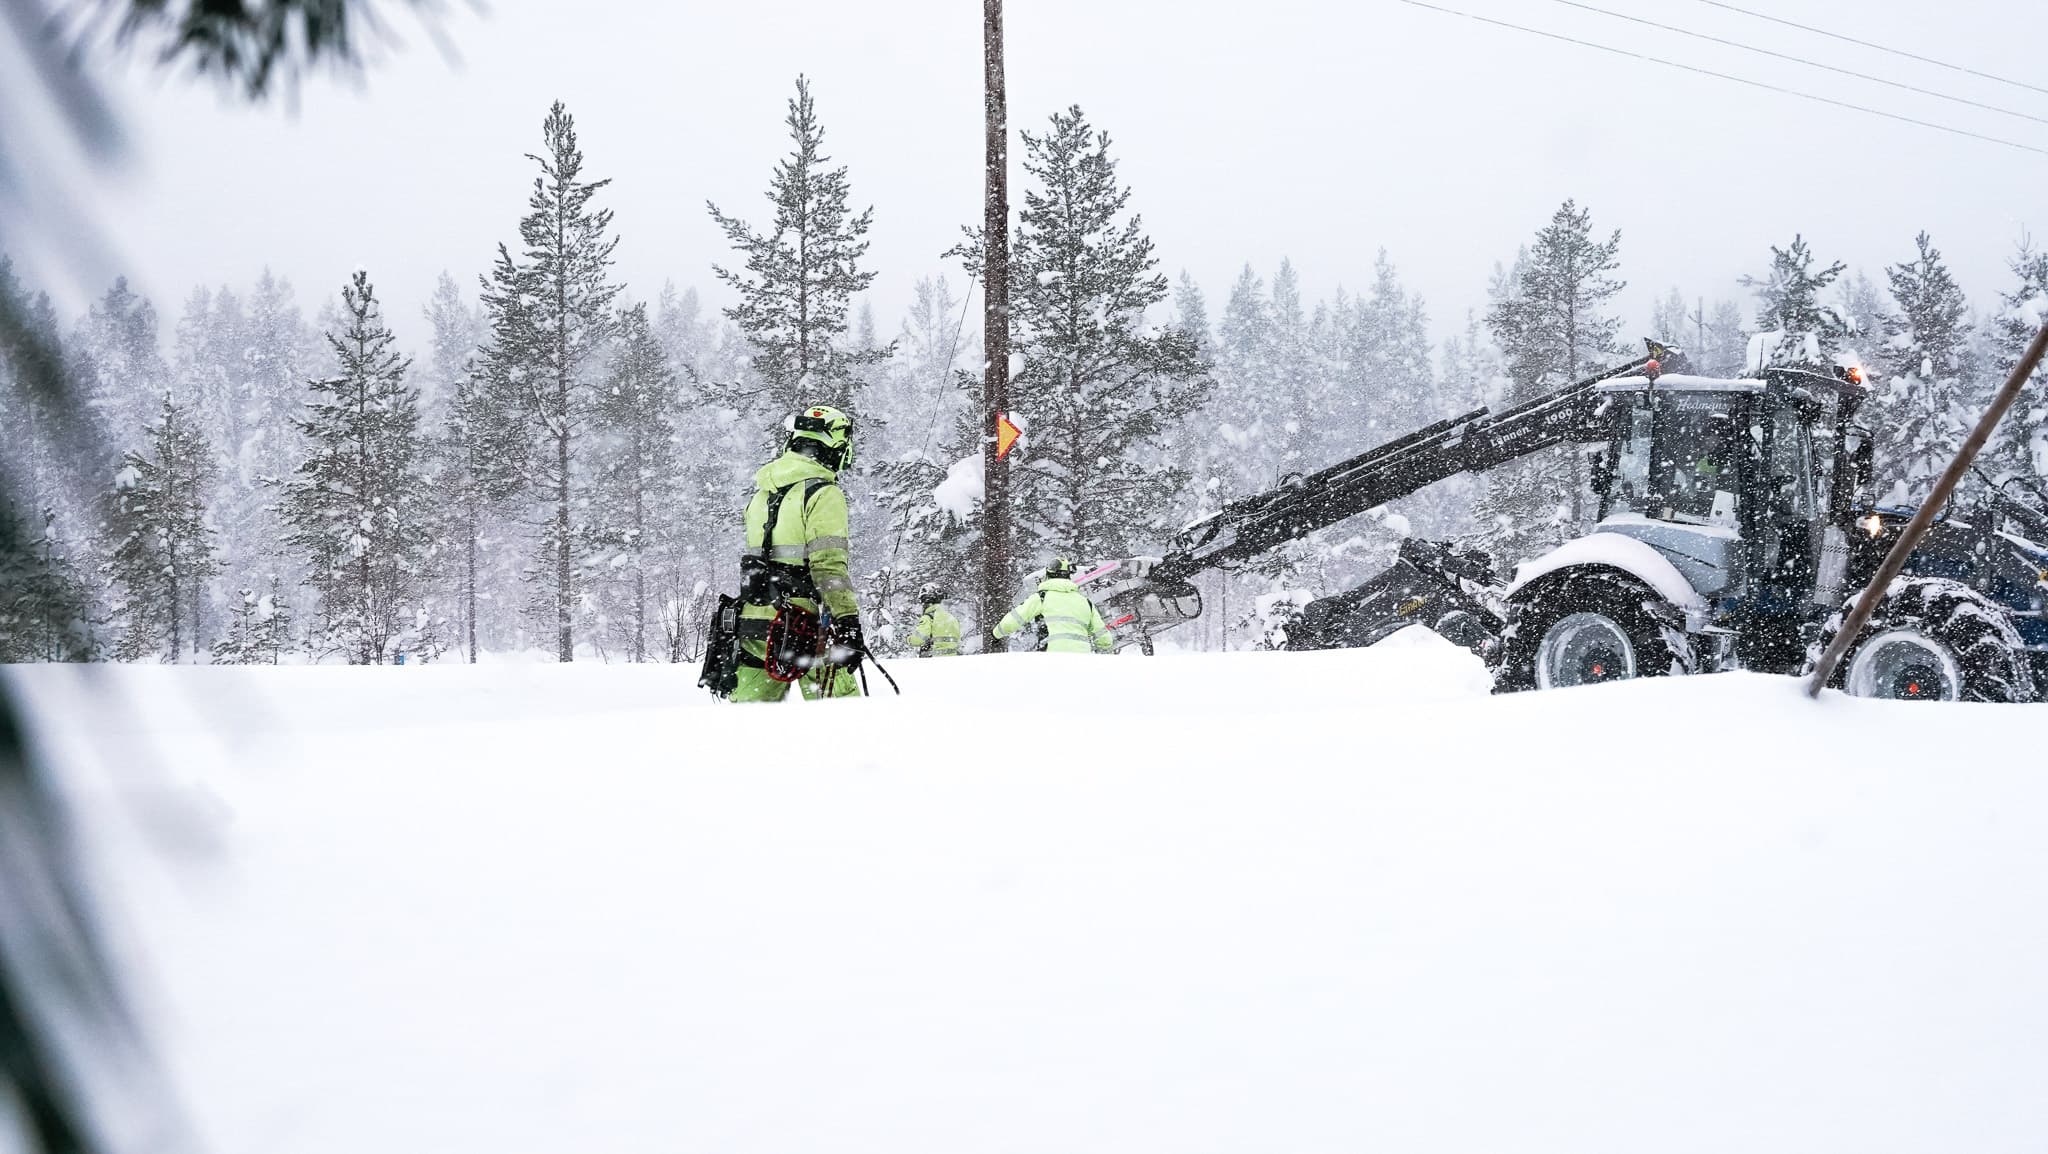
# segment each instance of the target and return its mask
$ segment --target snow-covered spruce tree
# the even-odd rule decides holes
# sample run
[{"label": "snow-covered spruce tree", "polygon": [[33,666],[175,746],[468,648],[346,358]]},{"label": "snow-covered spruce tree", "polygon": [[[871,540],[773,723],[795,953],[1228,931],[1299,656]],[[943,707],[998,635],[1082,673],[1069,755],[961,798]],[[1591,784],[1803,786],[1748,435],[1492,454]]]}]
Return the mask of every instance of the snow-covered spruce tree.
[{"label": "snow-covered spruce tree", "polygon": [[756,348],[751,362],[772,412],[786,415],[807,404],[824,403],[857,412],[857,370],[887,358],[887,350],[842,348],[852,297],[866,289],[876,274],[859,268],[867,250],[873,207],[852,213],[847,166],[831,167],[823,150],[824,130],[817,117],[809,81],[800,75],[785,118],[793,145],[790,155],[776,165],[766,196],[774,207],[772,227],[762,232],[708,203],[709,213],[744,261],[742,270],[714,266],[715,274],[740,294],[740,304],[725,310]]},{"label": "snow-covered spruce tree", "polygon": [[1790,335],[1811,334],[1818,339],[1823,357],[1834,357],[1849,324],[1835,307],[1822,303],[1825,292],[1840,276],[1847,266],[1838,261],[1816,270],[1814,257],[1802,235],[1797,235],[1787,248],[1772,247],[1772,266],[1764,277],[1744,276],[1740,283],[1754,291],[1759,300],[1756,322],[1759,331]]},{"label": "snow-covered spruce tree", "polygon": [[204,518],[217,473],[213,451],[196,425],[192,411],[165,394],[155,423],[144,428],[145,450],[127,452],[103,501],[103,517],[110,548],[104,568],[118,592],[111,614],[121,633],[114,650],[117,659],[130,661],[156,654],[171,662],[181,661],[188,646],[195,654],[199,648],[196,625],[197,605],[203,582],[218,570],[212,530]]},{"label": "snow-covered spruce tree", "polygon": [[654,601],[662,587],[662,566],[672,555],[668,538],[673,525],[663,514],[673,505],[678,471],[671,415],[676,407],[676,376],[651,326],[645,304],[637,304],[620,312],[614,351],[605,385],[599,395],[596,416],[611,443],[610,458],[595,481],[601,515],[596,535],[613,550],[613,563],[607,566],[598,594],[627,658],[635,663],[649,660],[649,632],[658,626],[658,607]]},{"label": "snow-covered spruce tree", "polygon": [[539,536],[535,575],[548,589],[541,603],[554,629],[558,661],[574,660],[574,616],[578,605],[582,525],[577,520],[582,436],[590,422],[596,362],[616,327],[612,303],[620,290],[608,274],[617,240],[610,235],[612,211],[593,209],[592,200],[609,180],[586,181],[572,117],[558,100],[543,122],[543,155],[532,157],[540,167],[520,227],[523,249],[517,260],[502,243],[493,270],[483,282],[483,301],[490,326],[486,379],[497,387],[505,412],[515,415],[531,445],[522,462],[524,487],[536,498],[551,505],[553,514]]},{"label": "snow-covered spruce tree", "polygon": [[1916,257],[1886,269],[1886,274],[1897,311],[1882,317],[1884,340],[1878,351],[1881,378],[1878,382],[1876,472],[1880,486],[1891,486],[1895,496],[1924,495],[1953,458],[1973,422],[1966,394],[1975,381],[1971,353],[1972,328],[1964,295],[1925,231],[1916,236]]},{"label": "snow-covered spruce tree", "polygon": [[[1619,268],[1620,231],[1598,239],[1587,210],[1567,199],[1504,278],[1497,274],[1486,319],[1512,384],[1505,403],[1517,403],[1588,376],[1621,356],[1620,319],[1611,313],[1611,302],[1626,284],[1610,275]],[[1592,514],[1583,459],[1575,446],[1564,446],[1491,471],[1474,513],[1484,547],[1506,564],[1532,557],[1585,530]]]},{"label": "snow-covered spruce tree", "polygon": [[[1999,311],[1988,323],[1990,344],[1989,357],[1996,379],[1986,383],[1994,387],[2001,386],[2017,366],[2029,344],[2048,318],[2048,252],[2036,251],[2024,237],[2009,265],[2014,278],[2011,288],[2001,294]],[[1998,473],[2027,475],[2042,487],[2048,487],[2048,364],[2038,369],[1996,434],[1990,448],[1990,464]]]},{"label": "snow-covered spruce tree", "polygon": [[1023,569],[1058,551],[1081,560],[1129,555],[1135,543],[1164,540],[1188,477],[1182,450],[1164,442],[1184,416],[1202,403],[1209,388],[1208,372],[1186,331],[1148,326],[1146,313],[1170,292],[1137,213],[1124,218],[1131,191],[1118,185],[1107,134],[1094,131],[1077,105],[1054,115],[1044,134],[1022,133],[1025,171],[1036,181],[1025,193],[1012,258],[1015,286],[1011,305],[1024,362],[1011,391],[1028,438],[1012,477],[1017,509],[1015,556]]},{"label": "snow-covered spruce tree", "polygon": [[319,622],[312,635],[316,653],[340,653],[350,664],[382,664],[399,648],[419,648],[434,641],[424,635],[428,589],[424,572],[430,543],[430,494],[425,487],[416,392],[405,379],[411,361],[397,353],[367,273],[359,269],[342,291],[345,328],[326,335],[336,361],[336,375],[312,381],[306,417],[298,423],[309,454],[284,484],[280,506],[288,545],[307,566],[311,586],[319,594]]}]

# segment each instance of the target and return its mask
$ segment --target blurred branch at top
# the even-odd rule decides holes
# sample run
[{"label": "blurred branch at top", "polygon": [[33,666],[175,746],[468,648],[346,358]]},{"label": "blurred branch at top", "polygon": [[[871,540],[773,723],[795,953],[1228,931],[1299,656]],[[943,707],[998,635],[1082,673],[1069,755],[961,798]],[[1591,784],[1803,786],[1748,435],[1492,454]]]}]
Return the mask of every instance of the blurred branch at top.
[{"label": "blurred branch at top", "polygon": [[[199,75],[214,78],[253,102],[266,99],[278,84],[294,92],[303,76],[324,65],[342,73],[360,73],[363,52],[391,34],[379,18],[375,0],[84,0],[67,11],[81,17],[62,39],[85,47],[108,31],[116,48],[154,44],[157,63],[166,66],[188,66]],[[441,5],[437,0],[395,0],[396,4],[421,15],[430,33],[438,31],[433,19]]]}]

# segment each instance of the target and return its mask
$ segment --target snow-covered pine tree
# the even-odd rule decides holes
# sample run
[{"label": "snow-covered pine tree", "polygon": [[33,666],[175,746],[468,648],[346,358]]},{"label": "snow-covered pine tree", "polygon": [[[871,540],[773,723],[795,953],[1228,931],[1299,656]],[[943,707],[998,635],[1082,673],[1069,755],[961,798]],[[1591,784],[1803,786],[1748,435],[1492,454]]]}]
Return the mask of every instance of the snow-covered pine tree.
[{"label": "snow-covered pine tree", "polygon": [[358,269],[341,293],[346,327],[326,335],[336,361],[335,376],[310,381],[312,396],[299,427],[309,454],[284,484],[280,509],[287,529],[286,543],[309,568],[309,583],[319,595],[319,623],[312,642],[316,653],[339,653],[351,664],[382,664],[399,649],[432,646],[434,638],[425,635],[428,593],[425,571],[431,544],[430,495],[425,486],[416,392],[405,380],[411,361],[398,353],[367,273]]},{"label": "snow-covered pine tree", "polygon": [[852,213],[847,166],[827,167],[831,158],[823,153],[824,130],[817,116],[809,80],[800,75],[785,119],[794,147],[772,174],[767,195],[774,208],[772,228],[762,232],[708,204],[710,214],[744,262],[738,271],[714,265],[714,273],[738,292],[741,303],[725,311],[755,346],[752,365],[776,414],[788,414],[807,404],[826,403],[859,414],[858,370],[886,359],[888,350],[843,348],[852,298],[870,285],[876,273],[859,268],[868,248],[873,207]]},{"label": "snow-covered pine tree", "polygon": [[610,457],[596,479],[595,487],[602,516],[595,535],[615,551],[597,592],[628,660],[638,663],[649,660],[649,631],[658,626],[658,597],[663,584],[662,564],[673,556],[669,532],[674,525],[662,514],[673,505],[677,465],[671,416],[676,406],[676,376],[651,325],[645,303],[621,310],[609,371],[596,408],[596,418],[611,443]]},{"label": "snow-covered pine tree", "polygon": [[495,385],[505,411],[516,416],[531,446],[519,459],[528,491],[553,509],[539,537],[535,576],[548,590],[541,603],[554,631],[558,661],[573,662],[581,546],[576,485],[583,471],[581,440],[590,418],[593,368],[615,329],[612,302],[620,290],[608,274],[617,240],[610,235],[612,211],[593,208],[591,201],[610,181],[582,179],[584,158],[576,137],[573,118],[557,100],[543,122],[544,155],[533,157],[540,169],[519,226],[523,249],[517,260],[502,243],[493,270],[483,282],[483,300],[491,331],[486,379]]},{"label": "snow-covered pine tree", "polygon": [[136,660],[155,654],[174,663],[182,660],[187,647],[198,653],[197,603],[203,582],[218,570],[212,530],[204,518],[217,473],[214,453],[197,426],[192,411],[165,394],[155,423],[144,428],[145,449],[126,453],[102,502],[110,547],[105,569],[119,591],[111,614],[122,632],[113,652],[119,660]]},{"label": "snow-covered pine tree", "polygon": [[[1997,376],[1993,386],[2002,385],[2016,367],[2029,343],[2048,319],[2048,252],[2035,250],[2023,236],[2009,265],[2014,279],[2011,288],[2001,294],[1999,312],[1988,322],[1991,366]],[[2020,399],[1996,433],[1990,449],[1990,465],[2000,473],[2019,473],[2048,488],[2048,365],[2038,369]]]},{"label": "snow-covered pine tree", "polygon": [[1803,235],[1798,234],[1787,248],[1772,247],[1772,268],[1762,277],[1744,276],[1739,283],[1752,289],[1759,299],[1756,321],[1759,331],[1790,335],[1811,334],[1818,339],[1823,357],[1834,357],[1849,326],[1837,308],[1823,303],[1824,293],[1840,276],[1847,266],[1838,261],[1816,270],[1815,259]]},{"label": "snow-covered pine tree", "polygon": [[1127,556],[1135,543],[1164,540],[1188,475],[1184,451],[1163,443],[1208,392],[1208,371],[1186,331],[1148,326],[1146,312],[1166,299],[1170,290],[1137,214],[1125,215],[1131,192],[1118,183],[1107,134],[1094,132],[1078,105],[1052,116],[1048,132],[1022,134],[1025,170],[1036,182],[1025,194],[1012,258],[1015,286],[1012,308],[1025,361],[1011,392],[1027,435],[1013,477],[1013,494],[1019,505],[1014,554],[1022,570],[1057,552],[1081,559]]},{"label": "snow-covered pine tree", "polygon": [[[1621,356],[1620,320],[1610,312],[1612,300],[1626,285],[1610,275],[1619,268],[1620,231],[1602,240],[1595,235],[1588,210],[1567,199],[1505,277],[1497,271],[1487,321],[1512,383],[1506,403],[1516,403],[1588,376]],[[1474,509],[1480,538],[1497,559],[1509,563],[1535,556],[1586,529],[1591,511],[1582,456],[1576,446],[1565,446],[1489,472],[1485,492]]]},{"label": "snow-covered pine tree", "polygon": [[1974,420],[1965,395],[1974,382],[1975,369],[1971,361],[1971,325],[1964,295],[1926,232],[1917,235],[1915,258],[1887,268],[1886,274],[1897,311],[1883,317],[1884,342],[1879,349],[1880,380],[1878,384],[1876,466],[1878,482],[1891,486],[1895,500],[1925,494],[1954,457]]}]

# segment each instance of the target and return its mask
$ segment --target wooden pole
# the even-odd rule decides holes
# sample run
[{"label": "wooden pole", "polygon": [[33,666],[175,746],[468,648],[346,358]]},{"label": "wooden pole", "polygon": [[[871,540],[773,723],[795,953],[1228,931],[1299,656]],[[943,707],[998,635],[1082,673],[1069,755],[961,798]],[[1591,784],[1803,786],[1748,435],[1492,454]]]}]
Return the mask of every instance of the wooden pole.
[{"label": "wooden pole", "polygon": [[979,626],[985,653],[1005,648],[992,632],[1007,610],[1011,583],[1008,464],[997,457],[997,421],[1008,408],[1009,332],[1009,252],[1007,179],[1007,118],[1003,52],[1002,0],[984,0],[985,100],[985,189],[983,278],[985,303],[984,329],[983,462],[985,480]]},{"label": "wooden pole", "polygon": [[2044,323],[2006,382],[1925,501],[1911,519],[1816,666],[1806,692],[1816,698],[1901,569],[1975,459],[1999,421],[2010,408],[2048,350],[2048,323]]}]

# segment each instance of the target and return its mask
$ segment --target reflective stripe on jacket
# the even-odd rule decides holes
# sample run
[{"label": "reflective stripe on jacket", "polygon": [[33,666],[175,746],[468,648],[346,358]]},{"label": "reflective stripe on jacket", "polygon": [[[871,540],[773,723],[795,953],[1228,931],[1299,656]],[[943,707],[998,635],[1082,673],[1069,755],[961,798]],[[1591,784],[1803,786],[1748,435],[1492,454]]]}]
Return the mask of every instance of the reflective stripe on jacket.
[{"label": "reflective stripe on jacket", "polygon": [[[789,451],[756,472],[754,480],[757,487],[745,511],[747,554],[761,556],[770,494],[794,486],[781,503],[767,559],[776,563],[805,567],[833,618],[856,617],[859,607],[849,575],[848,515],[845,495],[836,482],[836,475],[811,457]],[[804,498],[804,481],[823,481]]]},{"label": "reflective stripe on jacket", "polygon": [[1043,620],[1046,628],[1045,651],[1083,653],[1091,651],[1108,652],[1114,648],[1114,638],[1100,614],[1070,579],[1048,578],[1027,598],[1003,618],[994,631],[998,638],[1010,636],[1037,620]]},{"label": "reflective stripe on jacket", "polygon": [[904,645],[926,656],[950,656],[959,654],[961,645],[961,630],[957,619],[941,605],[933,605],[925,610],[912,633],[904,639]]}]

